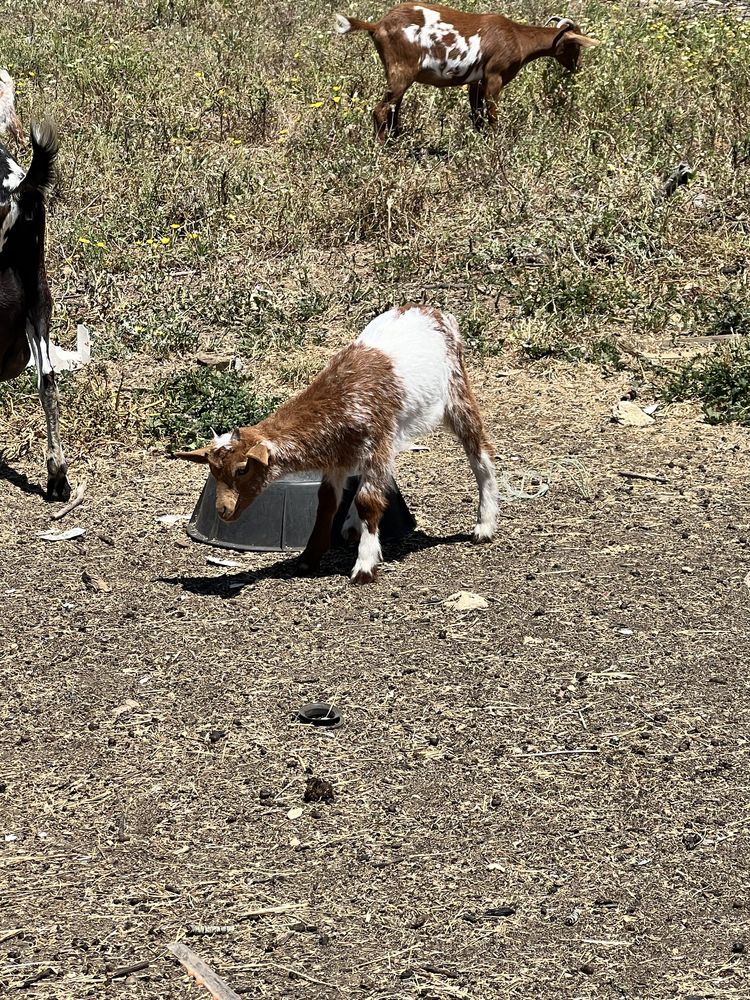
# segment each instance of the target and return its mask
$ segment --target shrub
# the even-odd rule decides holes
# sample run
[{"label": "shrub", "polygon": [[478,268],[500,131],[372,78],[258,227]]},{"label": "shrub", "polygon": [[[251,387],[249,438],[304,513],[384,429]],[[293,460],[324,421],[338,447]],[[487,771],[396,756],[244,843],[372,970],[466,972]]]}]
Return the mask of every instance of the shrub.
[{"label": "shrub", "polygon": [[159,401],[157,410],[146,423],[146,432],[153,438],[167,442],[169,449],[198,447],[210,439],[214,431],[221,433],[235,427],[253,424],[267,416],[278,404],[278,399],[260,396],[255,393],[247,376],[237,372],[200,367],[176,374],[160,382],[154,389],[154,396]]}]

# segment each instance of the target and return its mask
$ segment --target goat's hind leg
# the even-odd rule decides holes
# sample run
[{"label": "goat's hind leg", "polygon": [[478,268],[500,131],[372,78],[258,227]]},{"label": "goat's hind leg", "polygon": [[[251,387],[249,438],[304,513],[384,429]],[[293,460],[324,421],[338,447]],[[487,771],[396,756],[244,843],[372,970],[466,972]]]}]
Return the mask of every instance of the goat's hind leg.
[{"label": "goat's hind leg", "polygon": [[501,76],[491,75],[484,79],[482,86],[483,90],[483,97],[487,121],[490,127],[493,128],[497,125],[497,107],[498,99],[502,89],[503,84]]},{"label": "goat's hind leg", "polygon": [[353,500],[341,529],[342,538],[349,543],[358,543],[362,532],[362,522],[358,513],[355,501]]},{"label": "goat's hind leg", "polygon": [[445,423],[462,444],[478,486],[479,498],[477,520],[472,537],[476,543],[488,541],[495,535],[498,513],[498,488],[494,470],[490,444],[487,438],[476,400],[470,388],[464,367],[461,361],[460,374],[456,376],[451,395],[451,399],[445,414]]},{"label": "goat's hind leg", "polygon": [[485,106],[484,87],[482,82],[474,82],[469,85],[469,98],[471,111],[472,123],[474,127],[477,131],[481,131],[485,125],[485,116],[486,110]]},{"label": "goat's hind leg", "polygon": [[71,490],[67,477],[67,467],[59,431],[59,395],[49,353],[48,324],[41,316],[27,322],[27,337],[37,371],[38,391],[46,419],[47,433],[47,500],[65,500],[69,498]]}]

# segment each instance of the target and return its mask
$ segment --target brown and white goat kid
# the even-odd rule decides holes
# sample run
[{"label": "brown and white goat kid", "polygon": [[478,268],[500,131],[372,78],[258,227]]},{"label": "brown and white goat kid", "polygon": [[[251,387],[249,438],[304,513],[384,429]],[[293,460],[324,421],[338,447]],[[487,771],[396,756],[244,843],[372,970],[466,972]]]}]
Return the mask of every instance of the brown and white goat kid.
[{"label": "brown and white goat kid", "polygon": [[572,20],[555,16],[556,26],[532,26],[513,21],[501,15],[466,13],[438,5],[409,3],[394,7],[376,24],[336,14],[336,30],[341,34],[364,30],[370,34],[384,67],[387,81],[386,93],[373,112],[377,139],[384,141],[391,132],[397,131],[400,106],[406,92],[414,82],[439,87],[468,86],[473,125],[480,130],[486,117],[491,126],[496,123],[496,102],[500,92],[526,64],[540,57],[553,57],[571,72],[577,67],[581,48],[599,45],[598,41],[583,34]]},{"label": "brown and white goat kid", "polygon": [[32,127],[32,159],[27,173],[22,169],[4,146],[0,145],[0,381],[12,380],[24,370],[32,354],[37,372],[38,388],[47,423],[47,495],[50,500],[66,499],[70,492],[65,459],[59,433],[59,404],[55,376],[49,354],[49,330],[52,306],[51,296],[46,277],[44,253],[46,221],[45,197],[52,183],[58,146],[55,129],[49,122]]},{"label": "brown and white goat kid", "polygon": [[289,472],[322,471],[316,522],[300,562],[304,570],[315,570],[330,545],[332,524],[348,474],[359,474],[360,482],[344,531],[349,527],[359,534],[358,556],[350,578],[355,584],[373,581],[381,558],[378,526],[385,509],[397,454],[413,439],[444,423],[462,443],[479,487],[479,511],[473,537],[476,542],[489,541],[495,532],[498,509],[498,493],[488,438],[464,368],[462,340],[454,316],[428,307],[409,306],[388,311],[372,321],[354,343],[341,350],[307,388],[259,424],[216,437],[211,445],[175,457],[208,464],[217,481],[216,500],[218,515],[225,521],[235,520],[268,484]]}]

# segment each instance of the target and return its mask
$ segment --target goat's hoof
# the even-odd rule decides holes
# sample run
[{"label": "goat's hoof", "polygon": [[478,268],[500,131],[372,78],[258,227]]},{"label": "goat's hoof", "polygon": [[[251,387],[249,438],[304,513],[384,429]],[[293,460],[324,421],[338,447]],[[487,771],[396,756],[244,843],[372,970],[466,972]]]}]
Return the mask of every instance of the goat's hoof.
[{"label": "goat's hoof", "polygon": [[376,582],[377,578],[377,568],[370,571],[366,571],[360,570],[353,574],[351,578],[351,584],[357,586]]},{"label": "goat's hoof", "polygon": [[491,541],[494,536],[495,528],[477,525],[472,534],[472,542],[475,544],[483,544]]},{"label": "goat's hoof", "polygon": [[53,502],[58,501],[67,501],[71,495],[71,488],[66,476],[61,477],[48,478],[46,494],[46,499]]},{"label": "goat's hoof", "polygon": [[300,576],[312,576],[317,574],[320,569],[320,562],[303,556],[301,556],[297,562],[297,568]]}]

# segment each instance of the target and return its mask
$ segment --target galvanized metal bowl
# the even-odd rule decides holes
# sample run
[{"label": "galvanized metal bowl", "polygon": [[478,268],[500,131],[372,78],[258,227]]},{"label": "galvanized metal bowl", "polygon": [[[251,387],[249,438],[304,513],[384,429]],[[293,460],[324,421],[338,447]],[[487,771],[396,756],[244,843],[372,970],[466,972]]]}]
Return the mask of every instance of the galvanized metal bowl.
[{"label": "galvanized metal bowl", "polygon": [[[215,506],[216,484],[213,476],[209,476],[187,526],[187,532],[193,540],[222,548],[246,551],[283,551],[304,549],[314,525],[317,508],[317,496],[321,475],[314,473],[302,473],[287,476],[270,485],[243,513],[237,521],[226,523],[219,518]],[[380,525],[380,538],[385,542],[400,541],[414,530],[416,523],[395,483]],[[337,548],[345,543],[340,533],[359,483],[358,477],[352,476],[347,480],[342,499],[333,524],[332,545]]]}]

